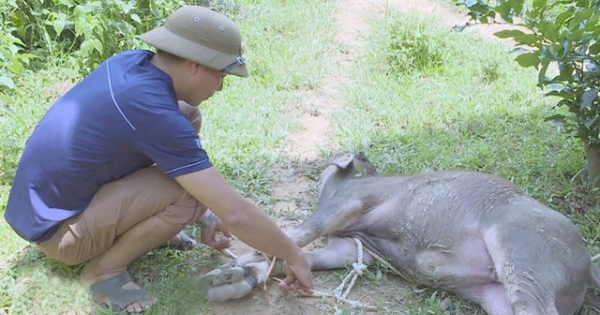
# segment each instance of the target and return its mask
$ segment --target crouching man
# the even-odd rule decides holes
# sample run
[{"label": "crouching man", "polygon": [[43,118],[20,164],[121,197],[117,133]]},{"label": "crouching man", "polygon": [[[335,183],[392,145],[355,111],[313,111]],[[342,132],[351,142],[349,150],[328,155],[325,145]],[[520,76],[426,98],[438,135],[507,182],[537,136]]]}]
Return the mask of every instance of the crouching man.
[{"label": "crouching man", "polygon": [[141,50],[126,51],[109,58],[78,84],[57,100],[39,123],[26,144],[20,160],[5,212],[5,219],[21,237],[36,244],[50,258],[71,265],[87,262],[81,273],[81,283],[92,291],[95,301],[111,306],[115,309],[139,313],[157,302],[156,298],[133,281],[128,272],[128,265],[148,251],[166,243],[184,248],[194,243],[181,231],[187,224],[203,222],[202,242],[217,249],[229,247],[233,235],[254,248],[287,260],[287,277],[283,286],[302,293],[312,290],[312,276],[302,251],[263,212],[233,189],[212,165],[198,137],[201,119],[197,105],[222,89],[223,77],[229,74],[246,77],[248,72],[242,55],[241,35],[237,26],[228,17],[204,7],[186,6],[175,11],[162,26],[141,35],[143,40],[156,48],[156,52]]}]

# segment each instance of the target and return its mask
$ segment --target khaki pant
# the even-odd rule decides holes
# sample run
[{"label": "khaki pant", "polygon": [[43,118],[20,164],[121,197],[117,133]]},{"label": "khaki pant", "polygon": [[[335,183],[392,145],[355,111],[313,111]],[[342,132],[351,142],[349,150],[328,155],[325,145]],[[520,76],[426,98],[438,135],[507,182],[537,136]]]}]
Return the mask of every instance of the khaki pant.
[{"label": "khaki pant", "polygon": [[[79,214],[61,223],[56,233],[49,239],[38,244],[39,248],[50,258],[71,265],[78,264],[89,260],[108,250],[119,236],[129,229],[145,219],[155,216],[165,222],[183,227],[199,220],[204,214],[207,209],[203,205],[184,190],[175,180],[165,175],[155,165],[137,171],[122,178],[106,184],[95,194],[89,206]],[[198,109],[180,101],[180,108],[191,121],[198,132],[201,124],[201,115]]]}]

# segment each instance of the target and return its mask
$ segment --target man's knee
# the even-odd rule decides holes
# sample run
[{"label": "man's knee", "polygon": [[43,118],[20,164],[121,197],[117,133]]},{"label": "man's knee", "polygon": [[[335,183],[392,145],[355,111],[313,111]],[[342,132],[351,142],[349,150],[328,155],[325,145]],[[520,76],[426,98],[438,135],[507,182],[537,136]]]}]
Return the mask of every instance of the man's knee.
[{"label": "man's knee", "polygon": [[180,200],[170,205],[163,211],[159,212],[156,216],[163,221],[175,225],[185,226],[199,221],[203,216],[207,210],[207,208],[192,196],[186,193],[186,195]]},{"label": "man's knee", "polygon": [[77,265],[85,262],[92,258],[89,252],[89,246],[85,246],[85,249],[79,248],[82,246],[77,241],[75,236],[70,233],[66,233],[64,234],[59,232],[52,238],[46,241],[37,244],[39,249],[45,254],[47,258],[63,263],[70,266]]}]

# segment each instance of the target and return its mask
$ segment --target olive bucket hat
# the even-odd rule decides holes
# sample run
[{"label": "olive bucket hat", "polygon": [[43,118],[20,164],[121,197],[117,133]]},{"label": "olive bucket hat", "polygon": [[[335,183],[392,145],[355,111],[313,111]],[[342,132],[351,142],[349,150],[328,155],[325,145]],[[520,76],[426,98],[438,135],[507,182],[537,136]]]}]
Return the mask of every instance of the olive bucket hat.
[{"label": "olive bucket hat", "polygon": [[223,14],[201,6],[184,6],[171,14],[163,26],[154,29],[141,35],[141,39],[147,43],[159,49],[180,57],[193,61],[213,69],[243,77],[249,76],[242,53],[241,33],[235,23]]}]

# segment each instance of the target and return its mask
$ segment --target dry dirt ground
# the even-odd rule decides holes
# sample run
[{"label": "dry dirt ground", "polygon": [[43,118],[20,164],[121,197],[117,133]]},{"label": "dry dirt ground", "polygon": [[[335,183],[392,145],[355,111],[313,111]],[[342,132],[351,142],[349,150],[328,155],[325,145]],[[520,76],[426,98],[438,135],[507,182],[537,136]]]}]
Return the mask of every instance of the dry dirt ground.
[{"label": "dry dirt ground", "polygon": [[[285,230],[298,223],[290,213],[308,211],[310,207],[309,200],[314,197],[316,178],[307,175],[315,172],[315,168],[320,166],[310,164],[319,159],[319,149],[337,150],[335,141],[330,135],[330,116],[332,112],[343,106],[342,88],[351,78],[342,71],[356,61],[362,40],[361,33],[368,27],[366,19],[373,14],[383,16],[386,9],[409,10],[415,9],[424,14],[434,14],[442,27],[451,27],[455,25],[464,25],[468,19],[464,14],[449,10],[431,0],[338,0],[336,6],[336,16],[341,26],[333,44],[345,49],[338,49],[330,58],[340,64],[323,80],[324,86],[305,97],[306,109],[315,104],[319,109],[318,114],[309,111],[300,114],[305,128],[301,131],[291,135],[287,151],[298,164],[289,166],[288,173],[280,182],[275,184],[274,197],[277,201],[275,205],[279,225]],[[250,315],[299,314],[360,314],[364,313],[379,314],[400,314],[405,307],[405,294],[414,289],[389,272],[370,269],[370,276],[358,280],[348,298],[378,307],[378,311],[368,311],[364,309],[350,309],[346,304],[336,307],[334,298],[316,298],[298,297],[292,294],[287,294],[278,288],[277,282],[270,280],[265,290],[257,289],[247,296],[238,300],[212,304],[210,314]],[[326,292],[332,290],[339,285],[342,278],[348,273],[347,269],[334,272],[319,272],[314,274],[316,290]],[[492,39],[499,26],[477,25],[466,29],[481,36]],[[231,251],[238,255],[251,250],[243,244],[236,242]],[[445,299],[443,304],[453,303],[453,299]]]}]

